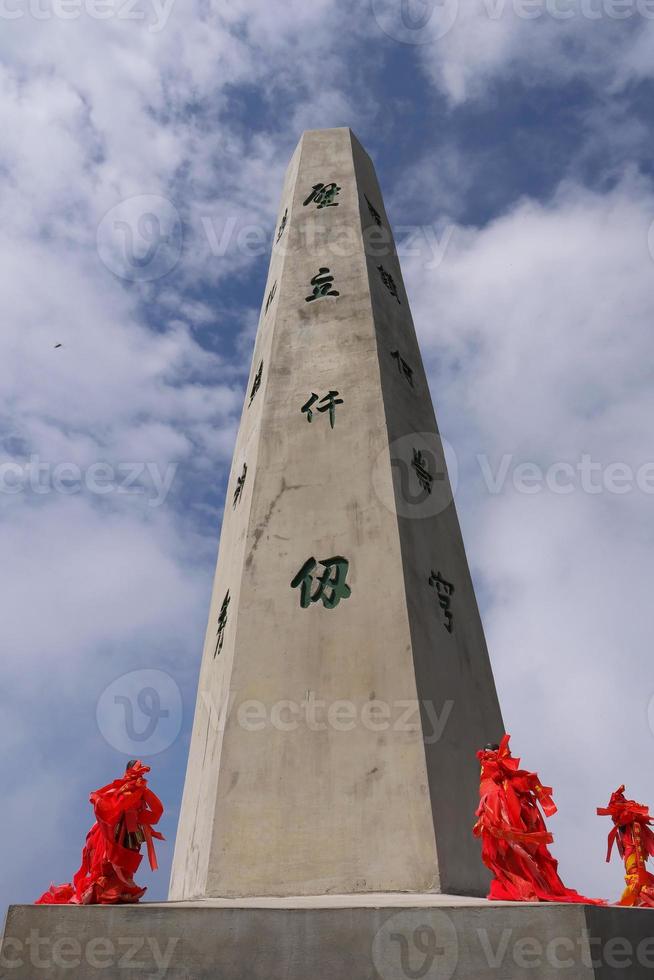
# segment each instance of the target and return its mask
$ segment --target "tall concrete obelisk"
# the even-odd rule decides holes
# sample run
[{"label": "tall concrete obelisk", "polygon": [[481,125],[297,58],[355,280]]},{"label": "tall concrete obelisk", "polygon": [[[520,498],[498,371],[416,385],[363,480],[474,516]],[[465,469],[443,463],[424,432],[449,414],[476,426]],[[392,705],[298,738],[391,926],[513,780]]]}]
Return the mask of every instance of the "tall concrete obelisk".
[{"label": "tall concrete obelisk", "polygon": [[488,881],[471,830],[479,785],[475,750],[503,735],[502,719],[429,392],[401,274],[378,183],[370,159],[348,129],[305,132],[289,164],[226,504],[170,891],[171,899],[381,892],[436,892],[485,895]]}]

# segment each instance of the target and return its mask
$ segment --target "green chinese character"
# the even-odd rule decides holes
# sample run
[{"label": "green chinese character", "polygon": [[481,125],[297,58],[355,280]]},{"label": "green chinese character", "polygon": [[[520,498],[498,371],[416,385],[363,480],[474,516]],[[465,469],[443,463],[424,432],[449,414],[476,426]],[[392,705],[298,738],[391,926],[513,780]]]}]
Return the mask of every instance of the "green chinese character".
[{"label": "green chinese character", "polygon": [[313,419],[313,406],[315,405],[317,411],[322,413],[329,412],[330,424],[331,428],[334,429],[335,423],[335,409],[337,405],[341,405],[345,402],[338,397],[339,391],[331,391],[326,395],[321,400],[317,394],[312,393],[311,397],[302,408],[301,412],[307,415],[307,422],[311,423]]},{"label": "green chinese character", "polygon": [[307,303],[329,296],[340,296],[339,292],[331,288],[334,282],[334,276],[330,274],[330,269],[327,267],[321,267],[316,275],[311,280],[311,285],[314,287],[312,295],[305,298]]},{"label": "green chinese character", "polygon": [[341,188],[334,181],[327,184],[320,182],[313,186],[311,193],[303,203],[305,207],[314,202],[319,209],[338,206],[334,199],[340,192]]},{"label": "green chinese character", "polygon": [[330,559],[319,561],[324,568],[323,574],[317,576],[313,576],[318,564],[313,556],[306,562],[291,582],[291,588],[300,587],[301,591],[300,603],[302,608],[307,608],[313,603],[322,601],[325,608],[334,609],[342,599],[350,598],[351,590],[345,581],[349,568],[349,561],[343,557],[337,556]]}]

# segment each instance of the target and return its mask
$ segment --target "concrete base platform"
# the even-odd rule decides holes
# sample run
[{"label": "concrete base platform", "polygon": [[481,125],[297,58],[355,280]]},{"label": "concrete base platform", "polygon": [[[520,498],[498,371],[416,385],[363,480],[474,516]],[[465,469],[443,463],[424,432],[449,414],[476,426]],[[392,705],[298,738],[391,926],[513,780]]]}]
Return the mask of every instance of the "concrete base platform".
[{"label": "concrete base platform", "polygon": [[138,980],[486,980],[558,980],[563,977],[578,980],[654,980],[654,915],[653,911],[557,905],[509,905],[456,897],[396,894],[214,902],[108,907],[53,907],[13,906],[9,909],[0,959],[0,980],[60,980],[64,978]]}]

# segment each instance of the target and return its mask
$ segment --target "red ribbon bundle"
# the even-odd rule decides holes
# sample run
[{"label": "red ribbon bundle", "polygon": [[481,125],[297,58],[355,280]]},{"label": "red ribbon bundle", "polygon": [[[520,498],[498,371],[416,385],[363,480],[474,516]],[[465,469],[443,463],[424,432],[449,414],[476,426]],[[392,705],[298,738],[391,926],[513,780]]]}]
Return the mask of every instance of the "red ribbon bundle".
[{"label": "red ribbon bundle", "polygon": [[128,766],[124,776],[91,794],[90,801],[94,808],[96,822],[87,835],[81,865],[71,884],[53,885],[35,904],[113,904],[138,902],[147,889],[137,886],[133,878],[141,862],[140,845],[145,842],[151,869],[158,869],[153,839],[164,840],[161,834],[152,829],[164,812],[160,799],[148,788],[145,776],[151,769],[137,761]]},{"label": "red ribbon bundle", "polygon": [[474,835],[482,839],[482,860],[494,874],[489,899],[508,901],[536,901],[605,904],[584,897],[565,887],[558,874],[558,864],[547,848],[554,840],[546,827],[543,813],[548,817],[556,813],[551,787],[543,786],[537,774],[519,768],[520,760],[512,757],[509,746],[510,736],[505,735],[498,749],[484,749],[477,754],[481,764],[480,801]]}]

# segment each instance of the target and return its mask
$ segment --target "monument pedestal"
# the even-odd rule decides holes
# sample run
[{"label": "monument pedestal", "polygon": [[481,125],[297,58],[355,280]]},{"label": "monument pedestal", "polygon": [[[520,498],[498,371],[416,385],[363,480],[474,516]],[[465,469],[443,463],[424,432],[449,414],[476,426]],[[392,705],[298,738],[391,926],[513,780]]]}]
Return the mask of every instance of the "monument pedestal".
[{"label": "monument pedestal", "polygon": [[441,895],[392,894],[250,899],[108,907],[10,907],[0,961],[0,980],[46,980],[116,978],[123,980],[333,980],[508,980],[570,978],[577,980],[641,980],[654,977],[654,915],[648,910],[550,904],[505,904]]}]

